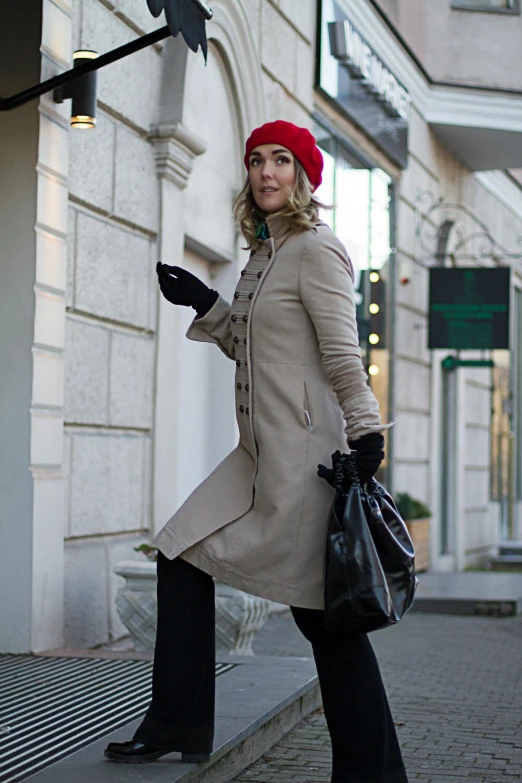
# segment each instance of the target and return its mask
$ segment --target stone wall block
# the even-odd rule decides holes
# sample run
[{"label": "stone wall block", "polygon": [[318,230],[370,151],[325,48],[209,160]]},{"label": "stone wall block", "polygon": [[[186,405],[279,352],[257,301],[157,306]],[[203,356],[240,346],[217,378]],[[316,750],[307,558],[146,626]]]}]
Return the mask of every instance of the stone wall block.
[{"label": "stone wall block", "polygon": [[441,144],[437,139],[430,127],[420,115],[414,105],[412,106],[410,118],[408,146],[418,159],[422,160],[424,164],[431,172],[436,173],[438,170]]},{"label": "stone wall block", "polygon": [[[498,525],[497,521],[491,507],[487,504],[484,509],[480,509],[474,508],[464,512],[465,519],[464,528],[464,547],[465,551],[481,549],[487,550],[497,546],[499,538]],[[473,562],[471,557],[469,563]]]},{"label": "stone wall block", "polygon": [[68,190],[64,183],[53,176],[43,172],[38,172],[37,205],[37,221],[42,226],[47,226],[65,235],[67,228],[68,196]]},{"label": "stone wall block", "polygon": [[37,245],[36,258],[36,282],[45,286],[51,287],[61,292],[66,292],[67,261],[68,245],[66,240],[40,229],[36,229],[36,241]]},{"label": "stone wall block", "polygon": [[491,393],[489,388],[482,388],[473,384],[466,383],[466,421],[470,423],[480,423],[489,425],[491,412]]},{"label": "stone wall block", "polygon": [[77,231],[77,254],[75,280],[75,309],[145,328],[147,324],[149,277],[149,241],[139,234],[79,212]]},{"label": "stone wall block", "polygon": [[261,4],[266,0],[242,0],[242,3],[246,11],[248,19],[252,32],[253,37],[256,45],[256,49],[259,50],[261,44],[260,40],[261,18]]},{"label": "stone wall block", "polygon": [[35,302],[34,341],[37,344],[49,346],[56,348],[63,348],[65,339],[65,332],[64,328],[65,320],[65,303],[62,297],[46,291],[39,290],[36,295]]},{"label": "stone wall block", "polygon": [[[397,255],[397,275],[396,298],[398,304],[404,304],[417,309],[427,312],[428,308],[429,276],[429,270],[425,267],[414,262],[399,252]],[[404,271],[409,278],[409,282],[403,284],[399,282]]]},{"label": "stone wall block", "polygon": [[64,428],[64,434],[63,443],[64,441],[63,454],[62,471],[64,483],[64,511],[63,515],[64,525],[64,540],[70,537],[70,493],[73,439],[70,432]]},{"label": "stone wall block", "polygon": [[416,217],[414,208],[403,199],[400,199],[398,204],[397,227],[397,249],[403,252],[413,258],[415,255],[416,245],[415,247]]},{"label": "stone wall block", "polygon": [[[161,81],[161,55],[155,48],[150,46],[130,56],[122,59],[101,70],[98,77],[98,100],[112,108],[123,117],[128,119],[147,132],[155,120]],[[81,46],[93,50],[104,53],[131,41],[138,36],[131,28],[112,11],[99,2],[83,2]]]},{"label": "stone wall block", "polygon": [[108,388],[110,332],[104,327],[93,325],[68,317],[66,323],[65,370],[65,418],[67,422],[96,424],[108,424]]},{"label": "stone wall block", "polygon": [[31,466],[51,466],[53,467],[61,465],[63,457],[63,424],[61,412],[56,412],[48,413],[38,409],[31,410]]},{"label": "stone wall block", "polygon": [[296,59],[295,62],[295,90],[297,98],[306,106],[313,108],[314,59],[312,46],[297,36],[295,44]]},{"label": "stone wall block", "polygon": [[43,7],[42,48],[46,51],[53,57],[65,63],[69,63],[71,58],[71,27],[69,14],[57,5],[51,2],[44,2]]},{"label": "stone wall block", "polygon": [[[69,132],[55,121],[50,119],[43,112],[40,117],[40,127],[38,161],[41,164],[65,178],[68,176],[68,164]],[[70,137],[72,138],[75,134],[71,132]]]},{"label": "stone wall block", "polygon": [[[405,408],[414,408],[420,410],[430,411],[431,388],[431,368],[421,364],[406,360],[398,357],[396,361],[396,404],[401,410]],[[398,412],[398,416],[403,415]]]},{"label": "stone wall block", "polygon": [[76,254],[76,241],[77,211],[70,207],[68,211],[67,246],[66,279],[65,301],[66,307],[74,307],[74,286],[75,276]]},{"label": "stone wall block", "polygon": [[66,647],[80,649],[107,642],[109,634],[108,609],[108,577],[104,541],[83,541],[81,542],[67,542],[65,549],[64,629]]},{"label": "stone wall block", "polygon": [[154,150],[151,144],[124,127],[118,127],[116,135],[115,185],[114,213],[136,225],[157,232],[159,225],[159,190],[154,157]]},{"label": "stone wall block", "polygon": [[490,501],[490,474],[488,468],[481,470],[466,470],[465,474],[463,490],[463,504],[465,508],[471,509],[483,506],[487,507]]},{"label": "stone wall block", "polygon": [[426,318],[421,315],[403,307],[398,307],[396,322],[396,352],[401,355],[427,363],[431,362],[431,355],[427,345],[428,323]]},{"label": "stone wall block", "polygon": [[300,0],[279,0],[278,6],[281,10],[291,21],[295,26],[311,43],[313,38],[315,27],[316,7],[316,3]]},{"label": "stone wall block", "polygon": [[429,468],[428,464],[419,462],[403,462],[399,459],[396,459],[394,465],[394,493],[407,492],[416,498],[424,502],[429,504]]},{"label": "stone wall block", "polygon": [[74,433],[71,493],[71,536],[80,536],[138,530],[143,527],[142,510],[143,437],[135,435],[98,433]]},{"label": "stone wall block", "polygon": [[487,421],[481,427],[473,426],[466,426],[465,431],[465,454],[464,461],[466,466],[480,467],[489,470],[491,437]]},{"label": "stone wall block", "polygon": [[295,92],[295,54],[297,33],[284,19],[272,5],[265,1],[262,5],[262,29],[261,52],[262,64],[273,74],[277,74],[278,78],[291,92]]},{"label": "stone wall block", "polygon": [[429,456],[429,433],[430,421],[429,414],[420,413],[413,411],[401,411],[400,415],[397,422],[394,427],[394,442],[395,454],[397,458],[411,460],[427,460]]},{"label": "stone wall block", "polygon": [[145,338],[138,335],[113,332],[111,338],[110,387],[110,422],[112,426],[121,426],[143,428],[151,428],[153,417],[153,405],[155,342],[152,338]]},{"label": "stone wall block", "polygon": [[64,393],[64,362],[62,357],[53,352],[33,349],[33,375],[32,398],[32,405],[43,406],[62,406]]},{"label": "stone wall block", "polygon": [[153,17],[148,8],[146,2],[136,2],[136,0],[114,0],[115,10],[126,19],[130,20],[130,22],[140,28],[144,33],[148,33],[160,28],[166,24],[165,16],[163,12],[157,19]]},{"label": "stone wall block", "polygon": [[70,152],[69,189],[71,194],[81,200],[100,209],[111,213],[113,209],[113,179],[114,157],[114,139],[115,133],[114,124],[102,111],[98,110],[97,115],[97,123],[95,131],[79,132],[70,132]]}]

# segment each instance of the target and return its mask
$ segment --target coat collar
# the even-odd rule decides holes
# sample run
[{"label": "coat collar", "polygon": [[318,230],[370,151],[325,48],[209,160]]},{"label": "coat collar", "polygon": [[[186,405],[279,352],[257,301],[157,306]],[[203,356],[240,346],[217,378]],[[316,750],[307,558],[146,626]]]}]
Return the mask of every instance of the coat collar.
[{"label": "coat collar", "polygon": [[[290,223],[290,219],[279,215],[267,215],[266,220],[271,238],[263,241],[262,246],[269,247],[276,252],[291,234]],[[316,223],[317,226],[328,225],[321,220]]]},{"label": "coat collar", "polygon": [[263,243],[272,246],[271,239],[273,240],[273,248],[276,252],[286,239],[287,239],[291,232],[289,219],[282,216],[277,216],[267,215],[266,220],[271,238],[263,241]]}]

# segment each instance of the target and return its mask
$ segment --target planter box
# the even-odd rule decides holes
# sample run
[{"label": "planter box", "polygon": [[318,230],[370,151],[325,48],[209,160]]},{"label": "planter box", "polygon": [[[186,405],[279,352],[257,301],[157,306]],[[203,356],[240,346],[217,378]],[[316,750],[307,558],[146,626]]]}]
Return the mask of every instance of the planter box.
[{"label": "planter box", "polygon": [[429,544],[430,522],[429,518],[406,521],[405,523],[413,543],[415,552],[415,567],[417,572],[428,570],[429,566]]},{"label": "planter box", "polygon": [[[273,613],[287,610],[286,606],[254,596],[245,593],[215,580],[216,630],[216,648],[218,653],[242,655],[254,655],[252,646],[255,636]],[[154,650],[157,623],[156,562],[127,561],[118,563],[113,570],[127,581],[120,589],[116,597],[116,606],[120,619],[129,631],[134,647],[138,651]]]}]

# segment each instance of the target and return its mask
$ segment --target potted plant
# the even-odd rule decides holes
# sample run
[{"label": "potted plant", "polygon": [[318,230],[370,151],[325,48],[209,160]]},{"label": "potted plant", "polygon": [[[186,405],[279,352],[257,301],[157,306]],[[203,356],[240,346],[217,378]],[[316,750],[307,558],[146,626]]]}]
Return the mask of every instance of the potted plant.
[{"label": "potted plant", "polygon": [[[127,580],[117,593],[116,604],[119,617],[129,632],[135,649],[141,651],[154,649],[157,623],[156,571],[157,549],[151,544],[143,543],[134,550],[144,554],[148,561],[127,561],[116,564],[115,573]],[[216,610],[216,646],[218,653],[227,653],[241,655],[253,655],[253,642],[256,634],[274,612],[286,611],[287,607],[272,601],[245,593],[215,580]]]},{"label": "potted plant", "polygon": [[412,497],[407,493],[398,493],[395,500],[398,510],[406,524],[409,533],[414,545],[415,553],[415,566],[417,571],[426,571],[429,567],[429,526],[431,513],[427,506],[421,501]]}]

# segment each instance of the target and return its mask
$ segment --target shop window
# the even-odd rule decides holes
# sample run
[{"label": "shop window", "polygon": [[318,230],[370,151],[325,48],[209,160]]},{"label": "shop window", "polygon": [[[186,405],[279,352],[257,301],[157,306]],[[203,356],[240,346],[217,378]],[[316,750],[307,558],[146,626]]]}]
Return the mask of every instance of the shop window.
[{"label": "shop window", "polygon": [[454,9],[486,12],[509,13],[520,13],[520,0],[453,0],[452,5]]},{"label": "shop window", "polygon": [[[392,276],[391,229],[391,178],[383,171],[362,160],[328,130],[317,124],[313,130],[324,157],[323,182],[316,194],[323,203],[335,205],[333,210],[323,210],[320,216],[331,228],[345,246],[354,266],[358,326],[362,358],[373,391],[379,402],[382,421],[389,421],[390,308]],[[385,463],[378,479],[386,483],[387,479]]]}]

